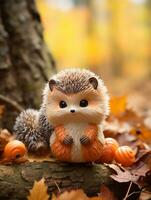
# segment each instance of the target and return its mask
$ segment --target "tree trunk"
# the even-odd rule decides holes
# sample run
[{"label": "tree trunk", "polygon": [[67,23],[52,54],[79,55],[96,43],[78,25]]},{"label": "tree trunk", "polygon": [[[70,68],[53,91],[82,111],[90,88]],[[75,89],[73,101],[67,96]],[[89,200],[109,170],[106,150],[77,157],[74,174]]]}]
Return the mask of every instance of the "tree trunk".
[{"label": "tree trunk", "polygon": [[44,42],[43,35],[43,30],[41,24],[41,20],[35,4],[34,0],[0,0],[0,105],[5,105],[5,111],[1,117],[1,122],[0,126],[7,128],[11,131],[16,115],[25,107],[30,107],[35,108],[39,107],[41,99],[42,88],[44,84],[49,78],[51,73],[55,71],[55,65],[54,61],[47,48]]},{"label": "tree trunk", "polygon": [[47,185],[48,185],[48,190],[49,194],[58,192],[58,187],[62,191],[69,189],[73,189],[82,188],[89,196],[95,195],[100,192],[100,188],[101,184],[111,184],[111,179],[109,176],[110,172],[108,168],[102,165],[80,164],[71,164],[51,162],[47,162],[37,163],[39,162],[29,163],[30,162],[22,164],[8,166],[0,165],[0,199],[15,200],[26,199],[29,193],[29,191],[32,187],[35,180],[39,180],[44,177]]}]

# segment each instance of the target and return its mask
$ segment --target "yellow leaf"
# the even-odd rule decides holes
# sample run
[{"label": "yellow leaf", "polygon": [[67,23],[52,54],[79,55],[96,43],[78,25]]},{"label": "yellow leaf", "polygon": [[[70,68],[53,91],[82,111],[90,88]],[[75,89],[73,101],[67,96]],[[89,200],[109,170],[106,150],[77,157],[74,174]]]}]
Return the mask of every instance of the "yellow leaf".
[{"label": "yellow leaf", "polygon": [[52,192],[52,196],[51,200],[57,200],[57,198],[55,194],[53,193]]},{"label": "yellow leaf", "polygon": [[126,99],[127,101],[126,96],[120,96],[118,97],[112,97],[110,101],[110,104],[111,114],[117,116],[124,112],[125,112],[127,103],[126,101]]},{"label": "yellow leaf", "polygon": [[49,199],[49,195],[47,193],[47,187],[44,182],[44,178],[43,178],[39,181],[35,181],[33,187],[30,191],[30,195],[28,196],[28,200],[47,200]]}]

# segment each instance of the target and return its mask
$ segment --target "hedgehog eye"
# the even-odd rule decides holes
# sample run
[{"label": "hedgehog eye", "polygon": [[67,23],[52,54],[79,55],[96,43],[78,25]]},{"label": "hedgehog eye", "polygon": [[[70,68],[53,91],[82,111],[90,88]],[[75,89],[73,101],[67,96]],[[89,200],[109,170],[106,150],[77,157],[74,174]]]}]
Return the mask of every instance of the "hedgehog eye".
[{"label": "hedgehog eye", "polygon": [[80,107],[87,107],[88,105],[88,101],[84,99],[80,101]]},{"label": "hedgehog eye", "polygon": [[63,108],[67,107],[67,103],[64,101],[60,101],[59,104],[60,108]]}]

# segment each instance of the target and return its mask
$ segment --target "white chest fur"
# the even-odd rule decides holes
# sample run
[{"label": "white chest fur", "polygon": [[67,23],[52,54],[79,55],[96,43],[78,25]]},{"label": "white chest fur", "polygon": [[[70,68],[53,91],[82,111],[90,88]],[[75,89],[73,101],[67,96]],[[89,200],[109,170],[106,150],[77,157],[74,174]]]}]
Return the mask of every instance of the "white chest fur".
[{"label": "white chest fur", "polygon": [[66,124],[65,127],[69,135],[73,138],[73,142],[71,154],[71,157],[74,162],[82,162],[83,160],[82,154],[81,147],[80,139],[83,134],[84,134],[84,130],[88,127],[88,124],[86,123],[69,123],[71,124]]}]

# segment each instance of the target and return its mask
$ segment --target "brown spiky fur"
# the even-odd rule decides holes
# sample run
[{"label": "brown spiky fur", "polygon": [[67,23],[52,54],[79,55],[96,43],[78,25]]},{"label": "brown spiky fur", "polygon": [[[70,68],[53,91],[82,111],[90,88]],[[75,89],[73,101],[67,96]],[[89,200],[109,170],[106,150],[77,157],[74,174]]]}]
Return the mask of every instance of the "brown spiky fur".
[{"label": "brown spiky fur", "polygon": [[70,69],[62,71],[51,78],[53,79],[53,78],[58,81],[57,82],[56,88],[66,94],[74,94],[91,88],[91,86],[88,80],[91,76],[94,76],[94,74],[89,71],[85,70],[77,70],[79,69],[72,70],[68,70]]},{"label": "brown spiky fur", "polygon": [[14,127],[14,131],[16,138],[17,139],[21,141],[25,144],[27,148],[30,153],[40,154],[44,154],[48,152],[49,150],[49,140],[51,133],[53,129],[43,114],[36,110],[32,109],[28,109],[24,111],[17,117]]},{"label": "brown spiky fur", "polygon": [[[54,94],[60,98],[65,96],[71,98],[76,99],[77,95],[88,96],[93,100],[93,95],[96,100],[99,104],[100,110],[96,107],[94,111],[95,115],[93,117],[93,111],[89,116],[89,110],[80,116],[79,117],[80,121],[81,120],[85,119],[93,122],[102,123],[102,122],[108,114],[109,110],[108,105],[109,98],[108,97],[107,90],[102,80],[92,72],[88,70],[74,69],[68,69],[64,70],[53,76],[49,79],[56,83],[54,85],[51,89],[49,83],[46,84],[43,94],[43,101],[41,107],[39,111],[34,111],[36,110],[29,109],[21,113],[17,119],[14,127],[14,131],[16,135],[17,139],[18,139],[25,143],[27,147],[29,152],[41,152],[41,149],[49,149],[49,138],[53,138],[55,126],[59,124],[62,124],[72,118],[66,113],[60,114],[60,116],[57,115],[63,111],[56,110],[58,106],[57,103],[58,99],[54,99],[53,103]],[[89,80],[91,77],[95,77],[98,81],[98,86],[97,91],[93,88]]]}]

